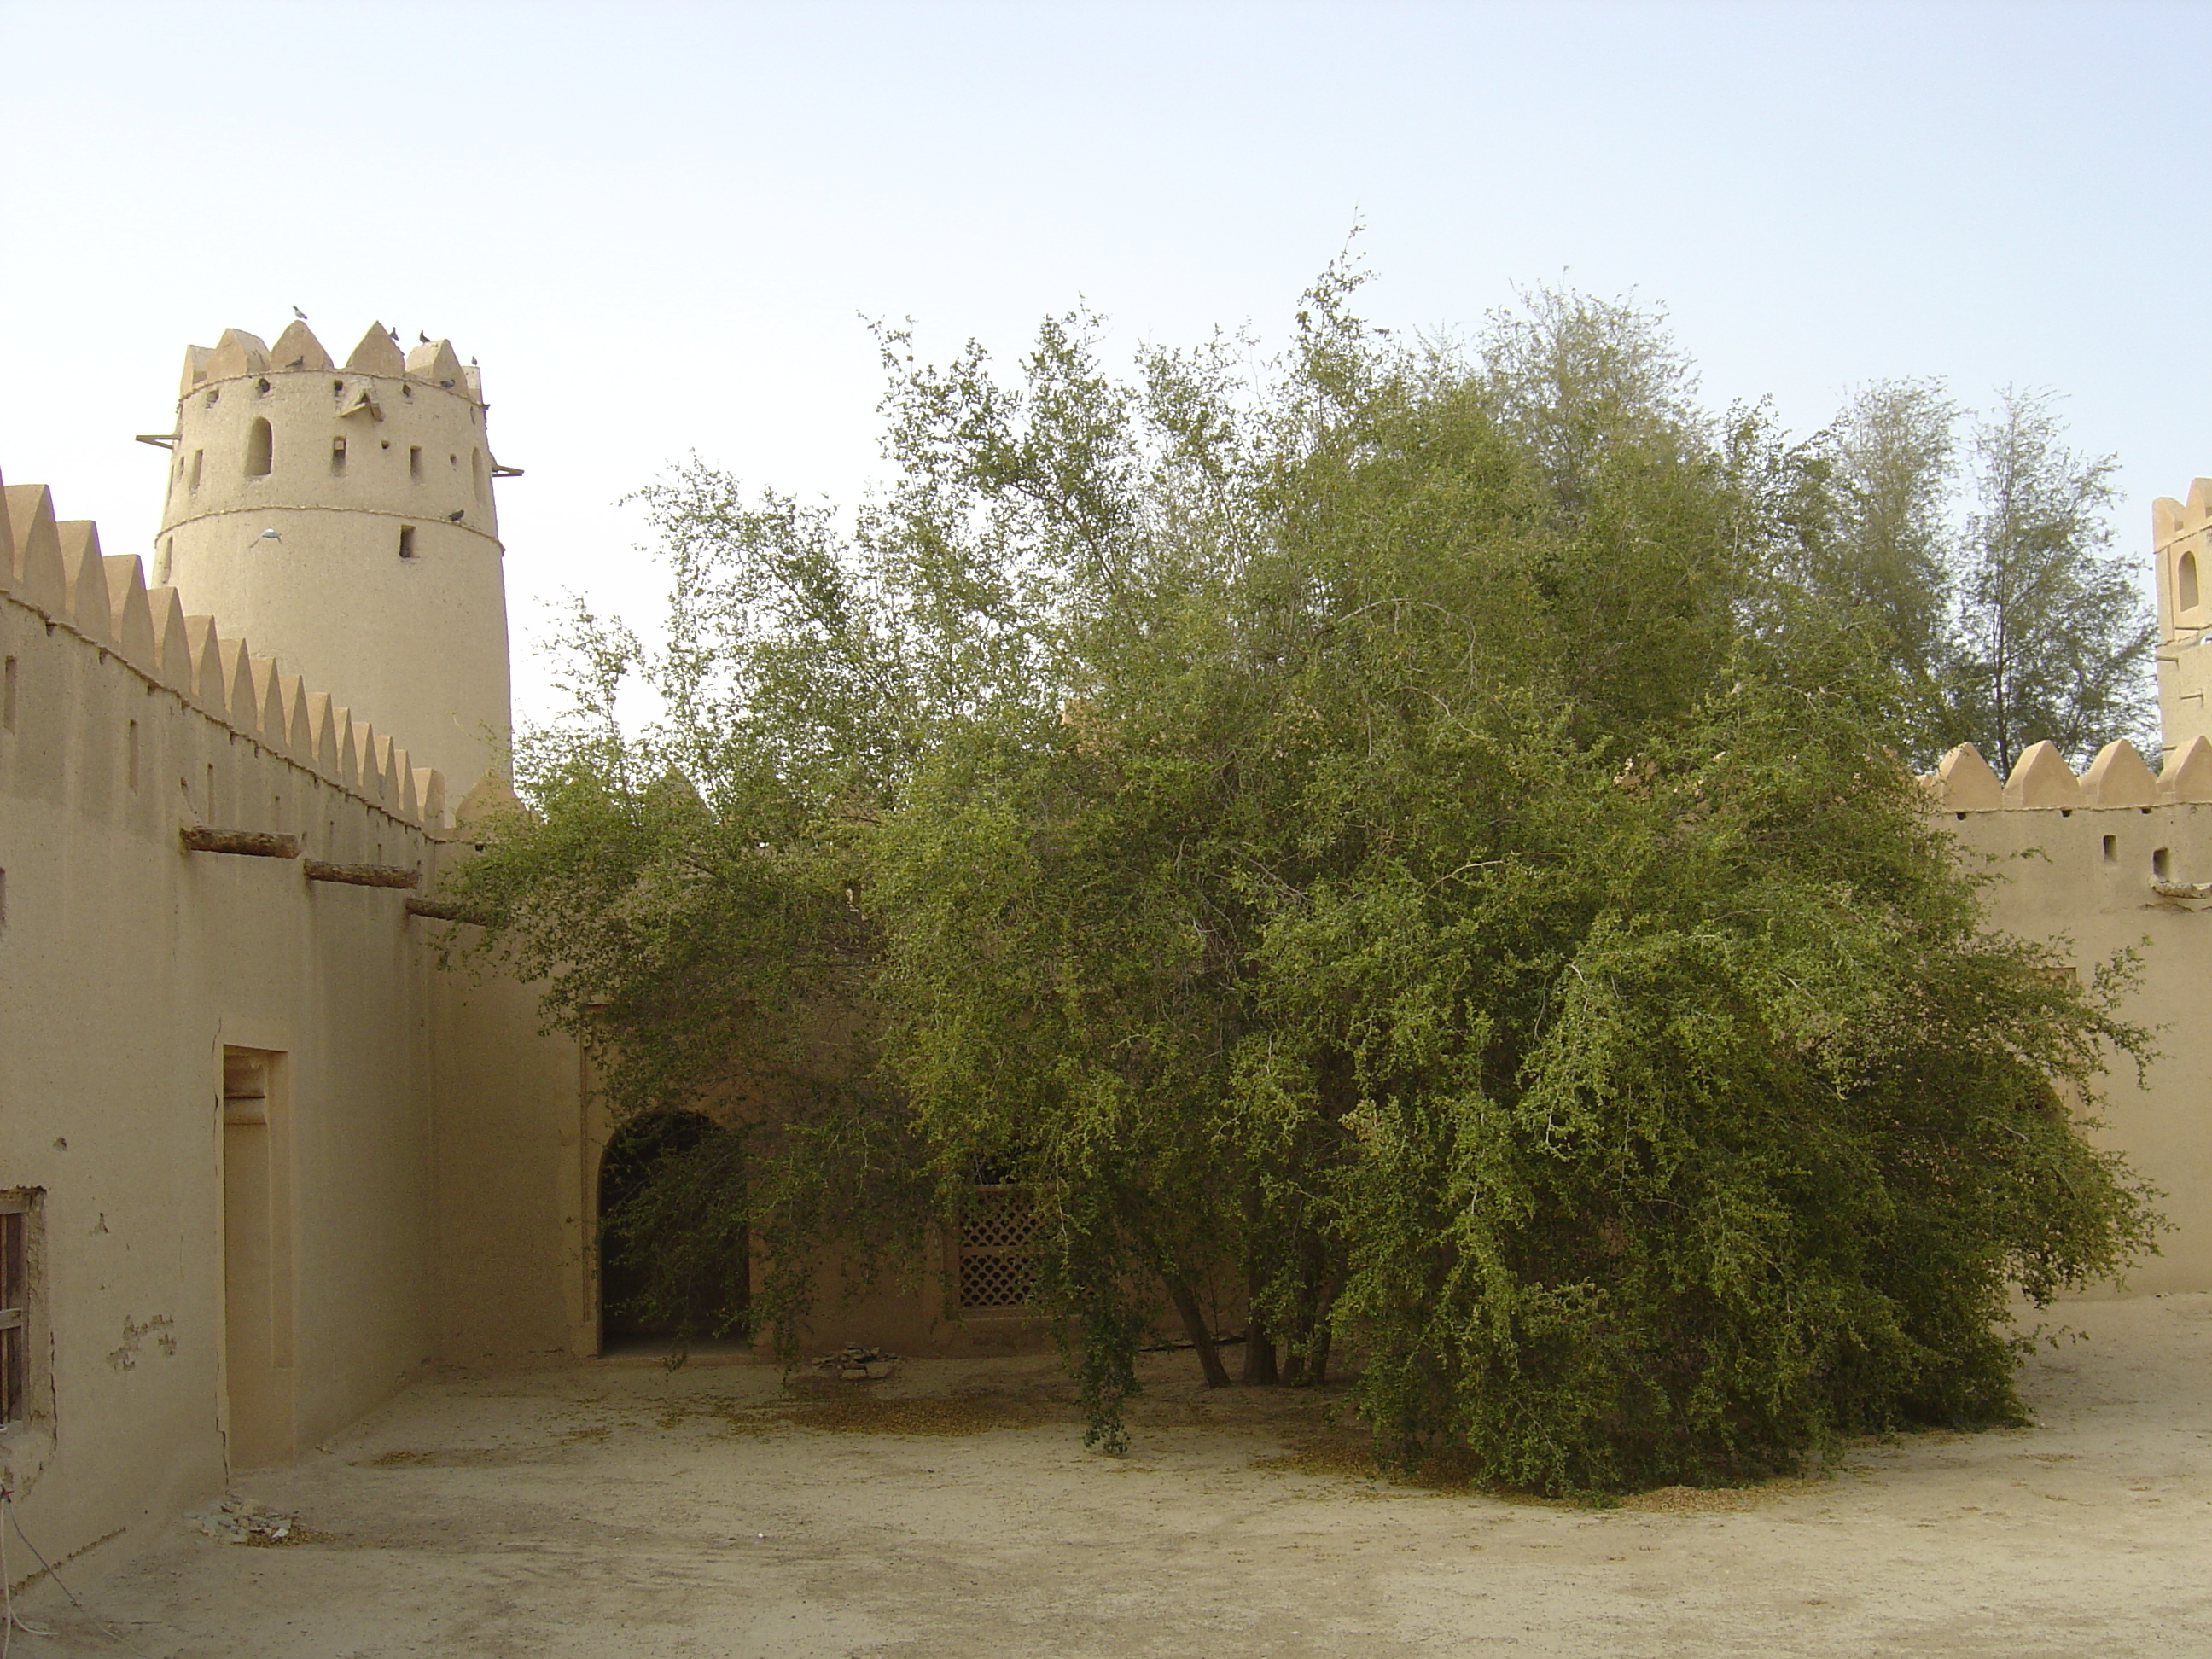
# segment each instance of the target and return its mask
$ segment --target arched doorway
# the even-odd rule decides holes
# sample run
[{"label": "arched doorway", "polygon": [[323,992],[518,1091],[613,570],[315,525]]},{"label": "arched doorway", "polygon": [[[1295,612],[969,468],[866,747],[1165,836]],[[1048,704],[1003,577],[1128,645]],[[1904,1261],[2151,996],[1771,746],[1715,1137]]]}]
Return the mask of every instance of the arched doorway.
[{"label": "arched doorway", "polygon": [[[642,1348],[664,1350],[677,1343],[693,1349],[729,1345],[720,1333],[745,1308],[750,1287],[750,1252],[742,1225],[711,1218],[717,1182],[726,1182],[734,1152],[726,1131],[698,1112],[673,1111],[637,1116],[616,1127],[600,1159],[597,1192],[599,1222],[599,1300],[602,1353]],[[611,1237],[607,1223],[646,1194],[658,1175],[664,1189],[648,1198],[667,1243],[653,1246],[657,1273],[635,1257],[618,1232]]]}]

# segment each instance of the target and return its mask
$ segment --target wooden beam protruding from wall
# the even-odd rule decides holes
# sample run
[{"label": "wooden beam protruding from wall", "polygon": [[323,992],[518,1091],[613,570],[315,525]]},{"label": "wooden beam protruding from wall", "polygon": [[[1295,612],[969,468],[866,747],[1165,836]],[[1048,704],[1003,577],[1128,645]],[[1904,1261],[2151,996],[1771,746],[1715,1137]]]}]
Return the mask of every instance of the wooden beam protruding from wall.
[{"label": "wooden beam protruding from wall", "polygon": [[297,836],[262,832],[216,830],[201,826],[187,826],[179,832],[185,850],[245,856],[295,859],[301,855],[301,842]]}]

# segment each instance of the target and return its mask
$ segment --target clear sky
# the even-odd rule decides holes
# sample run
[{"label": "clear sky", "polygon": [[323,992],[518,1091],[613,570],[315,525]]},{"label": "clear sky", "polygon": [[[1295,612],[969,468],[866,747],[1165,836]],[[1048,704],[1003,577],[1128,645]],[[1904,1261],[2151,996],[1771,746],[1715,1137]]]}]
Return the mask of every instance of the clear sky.
[{"label": "clear sky", "polygon": [[1301,288],[1364,220],[1370,315],[1402,328],[1468,328],[1522,284],[1559,280],[1666,307],[1713,403],[1771,394],[1792,428],[1816,428],[1852,386],[1875,376],[1936,375],[1974,403],[2005,383],[2058,389],[2078,445],[2120,458],[2119,544],[2147,544],[2149,501],[2212,471],[2209,127],[2195,73],[2212,10],[2178,5],[1729,5],[958,3],[248,5],[0,0],[0,473],[53,486],[62,516],[98,518],[107,551],[143,551],[157,512],[162,458],[130,434],[167,429],[183,346],[236,325],[271,338],[298,305],[341,357],[374,317],[482,359],[499,458],[528,471],[501,489],[522,713],[548,708],[528,647],[564,590],[643,618],[662,585],[623,495],[690,450],[763,483],[848,498],[875,466],[876,365],[861,318],[914,318],[931,356],[974,336],[1010,356],[1044,314],[1085,299],[1112,319],[1115,349],[1243,325],[1275,338]]}]

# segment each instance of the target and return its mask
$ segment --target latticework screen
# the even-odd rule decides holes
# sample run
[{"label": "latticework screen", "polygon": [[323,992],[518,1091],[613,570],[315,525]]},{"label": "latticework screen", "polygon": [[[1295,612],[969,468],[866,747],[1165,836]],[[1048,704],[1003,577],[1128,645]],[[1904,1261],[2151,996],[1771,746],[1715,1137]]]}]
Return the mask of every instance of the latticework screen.
[{"label": "latticework screen", "polygon": [[12,1424],[24,1418],[27,1376],[27,1322],[25,1312],[27,1279],[24,1248],[25,1205],[15,1201],[0,1201],[0,1424]]},{"label": "latticework screen", "polygon": [[1025,1190],[1011,1185],[979,1185],[971,1188],[961,1218],[959,1245],[960,1303],[965,1309],[1018,1308],[1029,1303],[1036,1275],[1030,1245],[1037,1222]]}]

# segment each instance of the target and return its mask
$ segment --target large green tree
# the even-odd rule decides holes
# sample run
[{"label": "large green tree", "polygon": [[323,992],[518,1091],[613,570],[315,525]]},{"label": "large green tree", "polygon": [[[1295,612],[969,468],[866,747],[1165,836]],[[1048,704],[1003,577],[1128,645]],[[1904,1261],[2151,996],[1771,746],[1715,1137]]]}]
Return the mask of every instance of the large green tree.
[{"label": "large green tree", "polygon": [[[1558,1492],[1734,1476],[1785,1465],[1849,1432],[1911,1419],[1989,1420],[2013,1411],[2007,1307],[2117,1268],[2152,1232],[2140,1184],[2081,1133],[2104,1058],[2142,1044],[2113,1014],[2114,972],[2078,990],[2038,945],[1996,938],[1892,749],[1905,726],[1895,653],[1802,580],[1834,519],[1826,454],[1782,442],[1756,412],[1708,420],[1664,331],[1635,310],[1553,293],[1495,319],[1474,353],[1406,346],[1360,323],[1337,270],[1310,294],[1285,356],[1252,364],[1225,345],[1146,354],[1126,381],[1100,366],[1087,318],[1054,321],[1010,377],[975,347],[936,368],[886,334],[888,486],[848,522],[693,467],[651,495],[678,576],[667,649],[579,619],[580,719],[526,750],[528,810],[499,827],[461,884],[498,949],[550,977],[555,1018],[599,1032],[619,1105],[729,1102],[744,1155],[669,1173],[666,1205],[625,1224],[649,1259],[655,1220],[696,1237],[718,1200],[793,1265],[826,1242],[889,1262],[984,1169],[1033,1195],[1040,1300],[1061,1314],[1096,1439],[1115,1447],[1138,1342],[1163,1304],[1177,1310],[1215,1381],[1204,1297],[1226,1275],[1249,1304],[1246,1380],[1314,1379],[1350,1352],[1358,1405],[1389,1456],[1456,1455],[1475,1476]],[[635,733],[611,717],[629,672],[653,681],[667,716]],[[794,1265],[762,1305],[789,1340],[811,1281]]]}]

